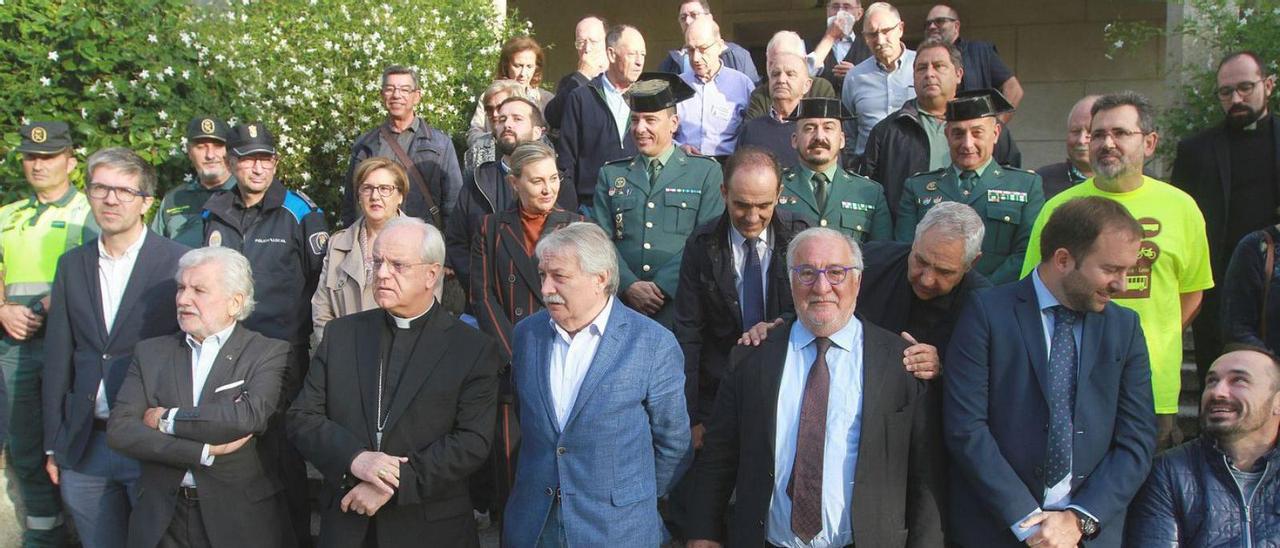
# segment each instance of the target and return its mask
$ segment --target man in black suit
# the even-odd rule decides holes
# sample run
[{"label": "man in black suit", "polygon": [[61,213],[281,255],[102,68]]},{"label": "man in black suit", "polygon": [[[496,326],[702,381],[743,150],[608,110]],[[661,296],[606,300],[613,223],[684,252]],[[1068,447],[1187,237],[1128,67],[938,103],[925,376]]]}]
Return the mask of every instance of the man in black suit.
[{"label": "man in black suit", "polygon": [[1041,176],[1046,201],[1070,187],[1092,177],[1093,171],[1089,158],[1089,149],[1092,115],[1092,107],[1099,95],[1087,95],[1076,102],[1067,118],[1067,161],[1042,166],[1034,171]]},{"label": "man in black suit", "polygon": [[176,264],[187,248],[148,230],[142,217],[155,200],[156,176],[152,167],[135,153],[124,148],[109,148],[94,153],[88,161],[86,190],[94,218],[101,229],[100,238],[67,252],[59,261],[51,295],[42,399],[47,473],[53,483],[58,485],[86,546],[123,546],[130,508],[137,499],[138,463],[115,452],[106,445],[106,424],[138,341],[178,330],[174,300]]},{"label": "man in black suit", "polygon": [[312,362],[301,393],[289,409],[286,423],[290,440],[325,477],[320,538],[321,547],[473,546],[479,546],[466,479],[484,462],[491,444],[496,416],[496,375],[502,361],[496,343],[434,305],[433,287],[441,272],[445,254],[443,238],[435,228],[416,218],[401,217],[390,222],[374,244],[372,262],[376,279],[375,298],[381,308],[332,320]]},{"label": "man in black suit", "polygon": [[[721,542],[734,546],[827,546],[922,547],[943,545],[936,472],[942,452],[925,382],[914,378],[900,366],[906,340],[853,316],[863,267],[858,244],[842,234],[826,228],[809,228],[794,237],[786,255],[798,321],[786,322],[784,336],[771,337],[759,347],[742,347],[732,355],[729,375],[722,381],[696,466],[696,487],[689,534],[691,547],[718,546]],[[735,487],[737,503],[726,535],[723,525],[729,498]]]},{"label": "man in black suit", "polygon": [[[832,41],[831,49],[823,55],[822,65],[815,74],[830,82],[835,91],[836,96],[840,98],[845,77],[853,67],[871,56],[871,51],[860,35],[863,8],[860,0],[827,0],[826,5],[826,27],[829,32],[839,12],[846,12],[852,19],[850,26],[852,32]],[[819,47],[816,51],[821,51],[821,46],[824,36],[820,36],[812,42]]]},{"label": "man in black suit", "polygon": [[257,451],[257,436],[266,430],[269,418],[277,414],[289,349],[288,344],[246,329],[237,323],[250,315],[254,305],[253,281],[248,261],[235,250],[211,246],[187,252],[178,263],[177,317],[182,331],[139,342],[135,358],[122,385],[108,425],[108,446],[141,462],[140,495],[129,521],[130,548],[227,546],[273,548],[294,545],[279,479],[267,472],[270,465]]},{"label": "man in black suit", "polygon": [[[1193,197],[1202,211],[1209,243],[1210,261],[1214,279],[1222,280],[1230,257],[1240,239],[1251,232],[1277,223],[1280,219],[1276,209],[1280,202],[1280,119],[1269,110],[1269,101],[1275,88],[1276,75],[1268,74],[1267,66],[1251,51],[1229,53],[1220,63],[1217,74],[1217,96],[1225,114],[1224,122],[1179,142],[1170,182]],[[1196,360],[1201,380],[1222,349],[1218,291],[1205,291],[1200,313],[1193,322]]]}]

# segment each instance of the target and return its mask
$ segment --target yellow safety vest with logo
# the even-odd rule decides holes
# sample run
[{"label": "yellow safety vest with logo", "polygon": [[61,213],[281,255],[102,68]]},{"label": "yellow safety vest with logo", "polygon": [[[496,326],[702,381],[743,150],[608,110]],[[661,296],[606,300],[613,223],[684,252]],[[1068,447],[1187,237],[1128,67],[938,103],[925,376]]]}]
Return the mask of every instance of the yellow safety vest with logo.
[{"label": "yellow safety vest with logo", "polygon": [[50,291],[59,258],[64,252],[97,236],[97,226],[93,220],[87,198],[73,186],[55,202],[41,203],[33,196],[0,207],[0,264],[3,268],[6,299],[26,305]]}]

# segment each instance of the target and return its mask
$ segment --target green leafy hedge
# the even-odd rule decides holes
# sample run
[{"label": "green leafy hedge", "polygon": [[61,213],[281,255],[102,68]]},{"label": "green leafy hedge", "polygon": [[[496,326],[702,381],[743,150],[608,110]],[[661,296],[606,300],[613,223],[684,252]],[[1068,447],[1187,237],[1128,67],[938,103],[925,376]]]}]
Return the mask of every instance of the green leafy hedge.
[{"label": "green leafy hedge", "polygon": [[[73,123],[81,154],[109,145],[128,145],[161,168],[164,188],[184,179],[188,164],[182,146],[186,120],[198,113],[212,113],[236,121],[264,121],[276,135],[282,159],[278,172],[287,185],[303,190],[331,214],[336,212],[352,140],[384,118],[378,94],[381,69],[393,63],[417,68],[424,95],[418,111],[431,124],[455,136],[465,130],[480,91],[489,83],[501,44],[511,35],[530,33],[529,24],[514,17],[497,21],[488,2],[475,0],[388,0],[378,3],[349,0],[245,0],[212,7],[192,7],[190,0],[159,0],[92,2],[81,0],[0,0],[0,90],[0,116],[6,151],[13,150],[22,116],[62,118]],[[9,151],[0,166],[9,194],[23,181],[18,156]]]}]

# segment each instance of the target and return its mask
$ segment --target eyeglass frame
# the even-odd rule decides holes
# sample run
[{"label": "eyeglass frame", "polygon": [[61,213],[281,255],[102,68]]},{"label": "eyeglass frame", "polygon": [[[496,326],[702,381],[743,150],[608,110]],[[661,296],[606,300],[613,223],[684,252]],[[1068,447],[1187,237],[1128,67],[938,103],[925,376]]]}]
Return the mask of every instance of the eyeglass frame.
[{"label": "eyeglass frame", "polygon": [[[85,192],[91,198],[98,200],[104,200],[113,193],[121,203],[131,203],[138,198],[148,198],[153,196],[149,193],[138,189],[133,189],[125,187],[115,186],[94,182],[90,182],[85,185]],[[95,193],[101,193],[101,196],[95,196]]]},{"label": "eyeglass frame", "polygon": [[402,263],[382,258],[370,258],[370,265],[374,273],[380,272],[383,265],[387,265],[392,273],[403,275],[409,268],[424,265],[438,264],[440,263],[427,261],[412,263]]},{"label": "eyeglass frame", "polygon": [[1215,89],[1216,96],[1221,100],[1227,100],[1238,93],[1241,98],[1247,97],[1256,89],[1258,85],[1268,81],[1270,77],[1265,77],[1254,81],[1239,82],[1233,86],[1222,86]]},{"label": "eyeglass frame", "polygon": [[[848,280],[849,271],[855,271],[859,273],[864,269],[859,266],[830,266],[820,269],[808,264],[794,266],[789,269],[797,280],[806,287],[810,287],[816,284],[820,276],[826,278],[830,286],[837,286],[842,284]],[[803,280],[806,271],[812,271],[813,275],[813,279],[807,283]],[[840,277],[838,281],[831,278],[832,274],[838,272]]]},{"label": "eyeglass frame", "polygon": [[357,194],[361,196],[372,196],[375,189],[380,197],[387,198],[391,196],[393,192],[400,192],[399,188],[393,185],[374,185],[362,184],[357,187]]},{"label": "eyeglass frame", "polygon": [[395,97],[398,91],[400,95],[407,96],[419,91],[421,88],[408,86],[385,86],[381,88],[381,93],[389,97]]},{"label": "eyeglass frame", "polygon": [[1090,131],[1089,136],[1090,140],[1102,141],[1109,137],[1116,142],[1123,140],[1136,135],[1142,135],[1144,136],[1152,132],[1144,131],[1140,129],[1135,131],[1124,128],[1118,128],[1111,130],[1104,130],[1102,129]]}]

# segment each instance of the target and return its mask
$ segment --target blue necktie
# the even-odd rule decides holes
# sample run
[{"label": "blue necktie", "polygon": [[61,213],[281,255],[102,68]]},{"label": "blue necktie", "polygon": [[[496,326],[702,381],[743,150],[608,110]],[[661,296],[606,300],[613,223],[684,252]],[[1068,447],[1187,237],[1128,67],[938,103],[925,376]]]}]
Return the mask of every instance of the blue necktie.
[{"label": "blue necktie", "polygon": [[1077,352],[1073,329],[1074,324],[1079,320],[1079,314],[1061,305],[1053,306],[1054,324],[1048,365],[1049,423],[1046,464],[1046,486],[1053,486],[1071,473],[1074,401],[1076,393],[1076,375]]},{"label": "blue necktie", "polygon": [[744,241],[745,266],[743,270],[742,297],[742,305],[743,331],[747,330],[763,320],[764,316],[762,269],[757,247],[760,238],[751,238]]}]

